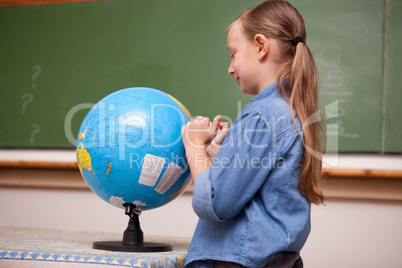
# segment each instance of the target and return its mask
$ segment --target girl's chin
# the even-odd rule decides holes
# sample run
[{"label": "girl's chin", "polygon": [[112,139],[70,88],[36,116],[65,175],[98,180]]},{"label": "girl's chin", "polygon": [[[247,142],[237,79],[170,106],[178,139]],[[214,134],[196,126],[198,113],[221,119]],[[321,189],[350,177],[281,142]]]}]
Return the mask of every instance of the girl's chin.
[{"label": "girl's chin", "polygon": [[253,96],[258,95],[258,92],[251,91],[241,85],[240,86],[241,91],[245,94],[251,95]]}]

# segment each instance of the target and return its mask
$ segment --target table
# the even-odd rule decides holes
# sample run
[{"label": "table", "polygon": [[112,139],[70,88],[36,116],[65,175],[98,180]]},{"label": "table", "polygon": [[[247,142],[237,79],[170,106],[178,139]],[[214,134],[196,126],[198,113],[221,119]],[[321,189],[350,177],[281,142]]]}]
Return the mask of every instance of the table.
[{"label": "table", "polygon": [[[0,227],[0,267],[84,267],[125,267],[182,267],[185,259],[191,238],[179,237],[151,236],[145,235],[144,242],[155,242],[168,243],[173,246],[173,251],[152,253],[133,253],[105,251],[92,249],[92,242],[96,241],[115,240],[117,241],[122,239],[122,233],[116,233],[91,232],[77,231],[68,231],[48,229],[22,228],[12,227]],[[87,264],[98,264],[92,266]]]}]

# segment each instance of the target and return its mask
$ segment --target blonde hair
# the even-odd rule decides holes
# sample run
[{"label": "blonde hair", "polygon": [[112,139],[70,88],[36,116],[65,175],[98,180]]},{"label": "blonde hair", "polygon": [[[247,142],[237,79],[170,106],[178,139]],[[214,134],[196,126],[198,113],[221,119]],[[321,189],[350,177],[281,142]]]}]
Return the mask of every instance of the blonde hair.
[{"label": "blonde hair", "polygon": [[[293,121],[296,127],[294,111],[294,109],[303,126],[303,140],[305,147],[298,184],[300,193],[305,197],[307,201],[318,205],[324,203],[324,196],[320,187],[322,163],[321,157],[322,151],[320,140],[320,134],[322,131],[321,122],[310,122],[315,113],[319,110],[318,98],[317,74],[315,61],[313,55],[306,44],[306,33],[304,20],[297,10],[288,2],[280,0],[269,0],[261,3],[243,13],[236,21],[240,21],[243,32],[252,41],[256,34],[262,34],[268,38],[273,38],[279,40],[281,51],[282,49],[283,63],[278,70],[277,79],[278,90],[281,96],[289,102]],[[302,42],[294,43],[297,39],[302,40]]]}]

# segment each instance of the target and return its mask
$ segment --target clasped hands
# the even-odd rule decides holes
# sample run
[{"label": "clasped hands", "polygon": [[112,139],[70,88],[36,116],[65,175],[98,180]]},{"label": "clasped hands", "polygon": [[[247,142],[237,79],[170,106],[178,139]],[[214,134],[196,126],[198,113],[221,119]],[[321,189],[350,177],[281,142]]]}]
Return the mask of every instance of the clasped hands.
[{"label": "clasped hands", "polygon": [[221,122],[221,115],[217,115],[211,123],[210,118],[206,117],[199,116],[192,121],[183,126],[181,131],[184,145],[186,150],[187,157],[191,156],[195,152],[204,149],[210,162],[213,162],[224,140],[229,129],[229,124],[226,122]]}]

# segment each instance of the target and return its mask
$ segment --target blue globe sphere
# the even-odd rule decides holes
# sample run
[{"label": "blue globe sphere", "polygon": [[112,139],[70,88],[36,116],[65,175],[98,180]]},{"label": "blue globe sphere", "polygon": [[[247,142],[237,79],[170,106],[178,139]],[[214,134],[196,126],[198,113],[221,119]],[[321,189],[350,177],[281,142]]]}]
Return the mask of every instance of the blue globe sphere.
[{"label": "blue globe sphere", "polygon": [[173,200],[181,194],[191,182],[191,177],[181,136],[181,127],[191,120],[191,116],[187,109],[177,100],[164,92],[155,89],[142,87],[136,87],[119,90],[105,97],[92,107],[84,119],[79,130],[76,153],[79,168],[84,179],[93,192],[107,202],[117,207],[123,208],[128,204],[134,204],[137,211],[152,209],[163,205]]}]

